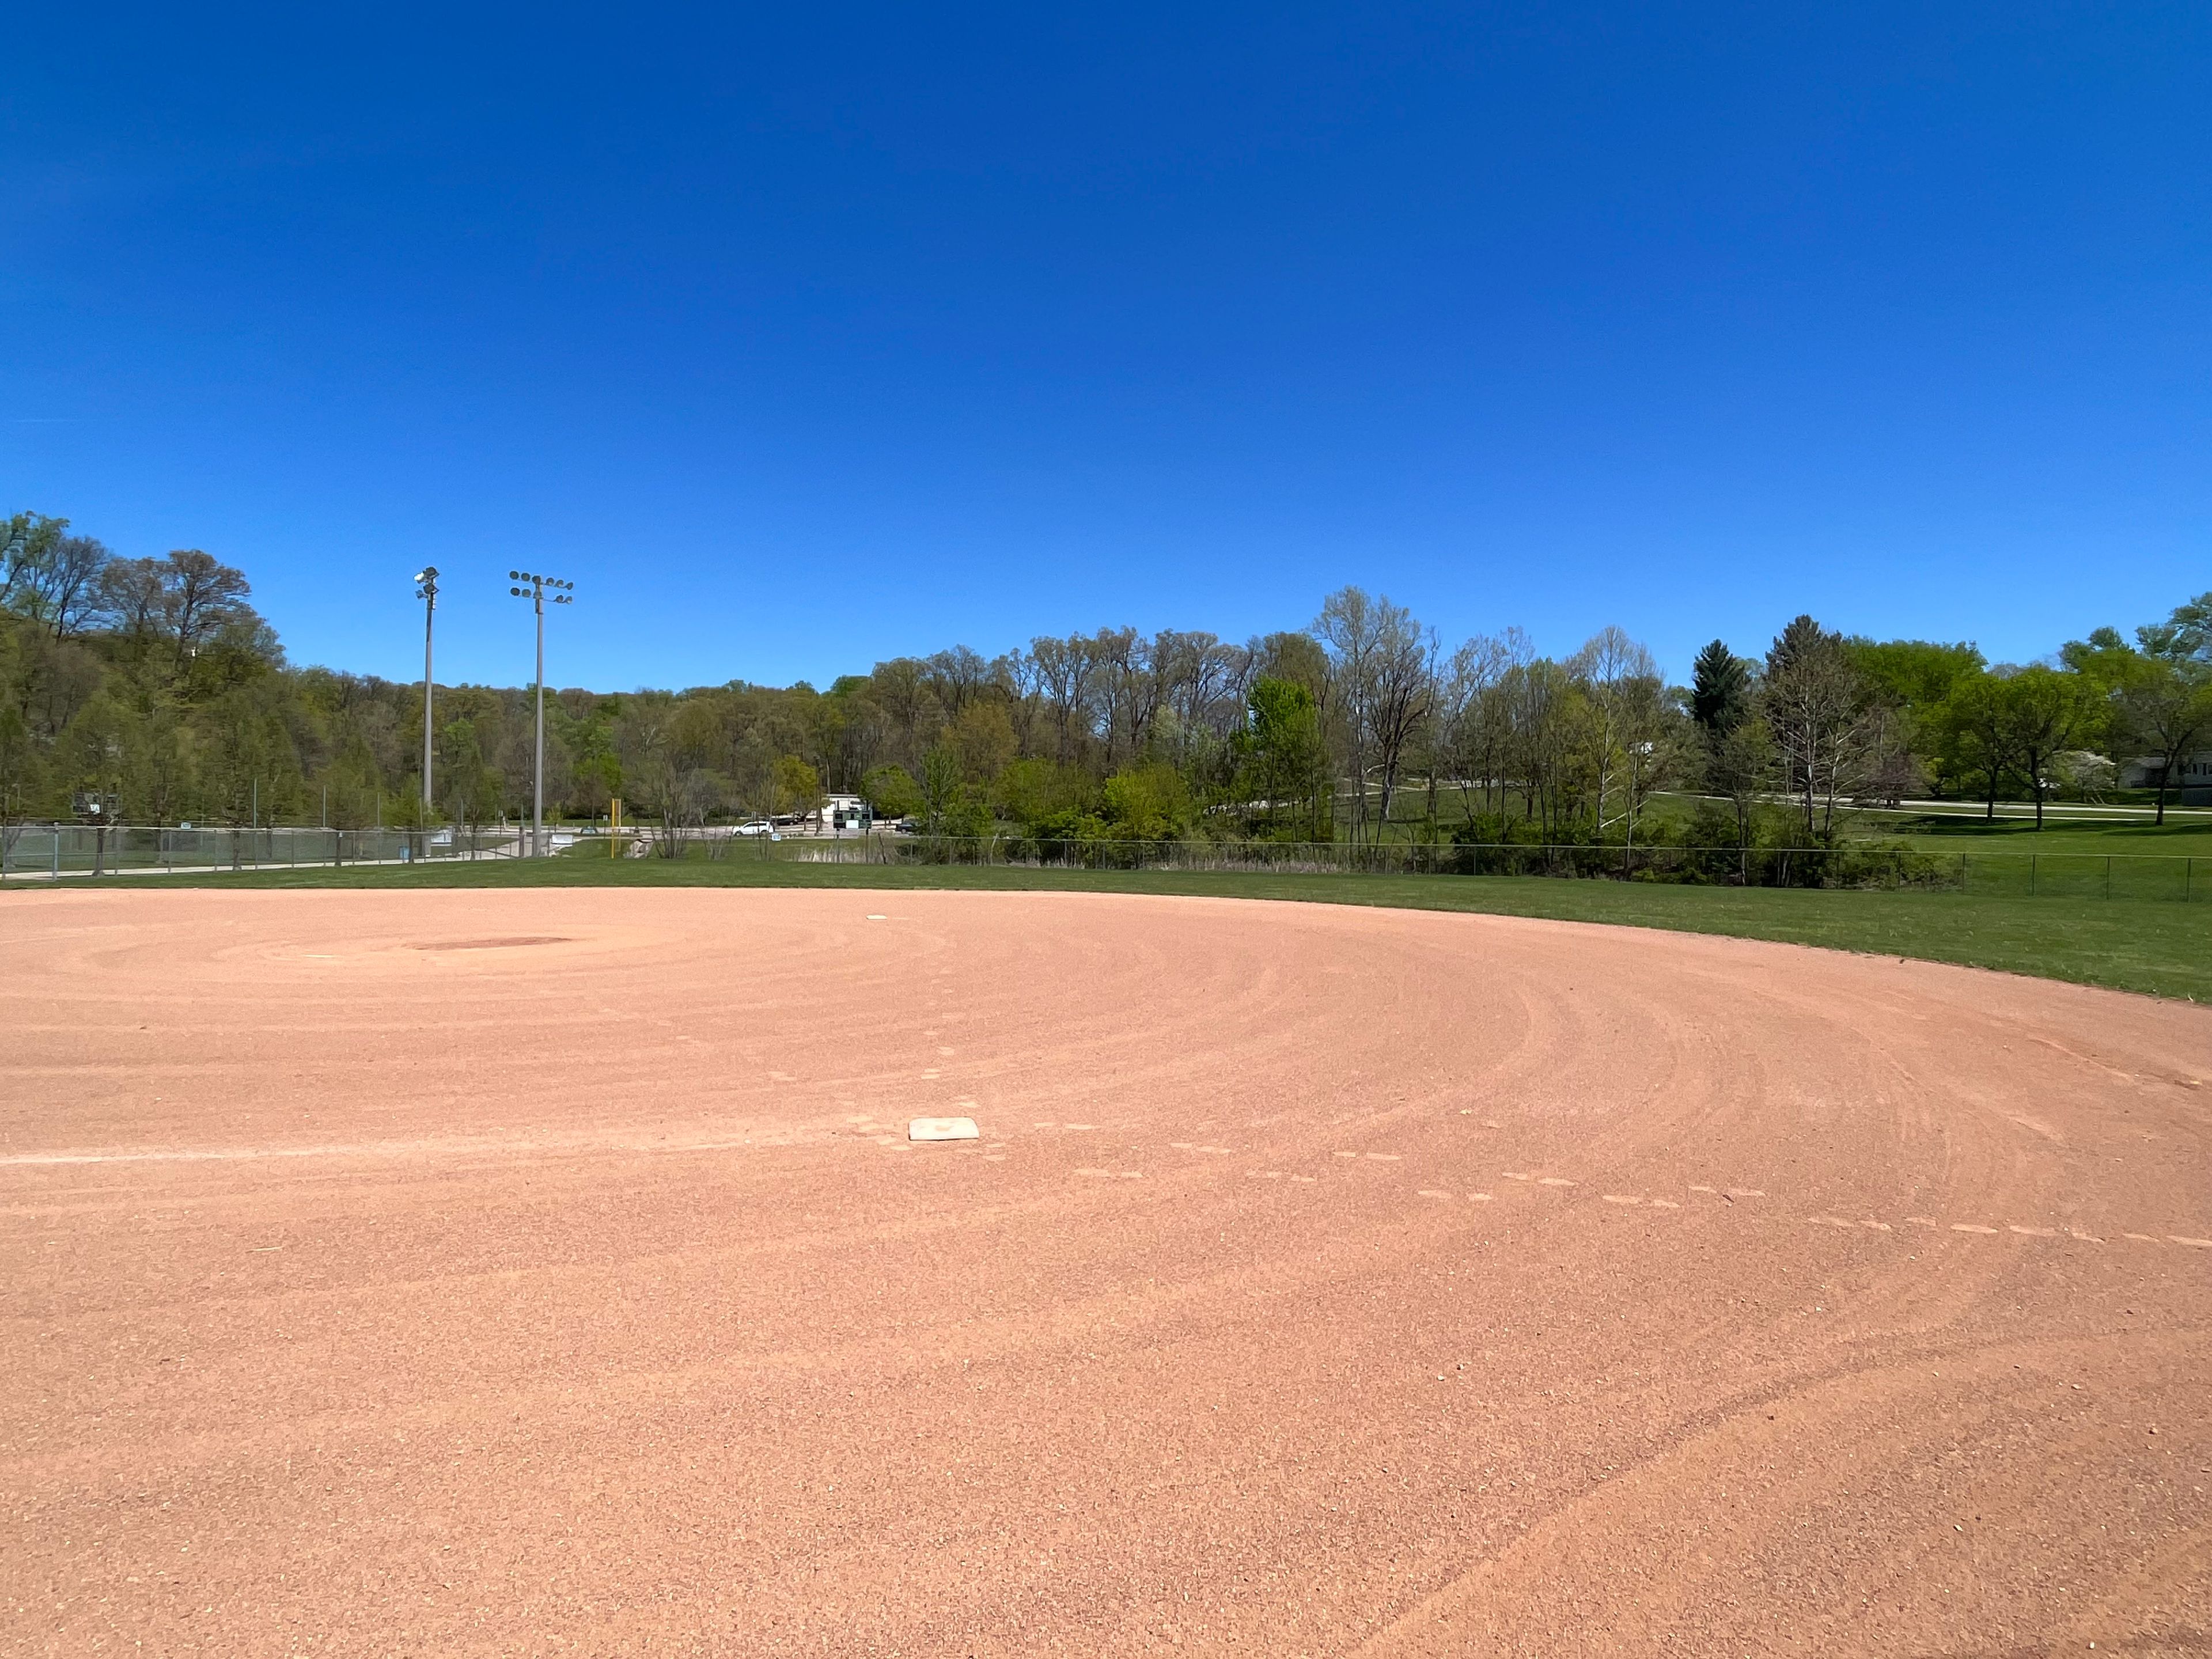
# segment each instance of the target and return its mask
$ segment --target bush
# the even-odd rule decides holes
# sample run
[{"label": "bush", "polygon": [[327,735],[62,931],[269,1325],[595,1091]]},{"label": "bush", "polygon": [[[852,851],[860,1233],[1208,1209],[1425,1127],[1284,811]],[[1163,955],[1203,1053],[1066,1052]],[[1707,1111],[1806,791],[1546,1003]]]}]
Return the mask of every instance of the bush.
[{"label": "bush", "polygon": [[1108,779],[1103,787],[1104,816],[1114,838],[1136,842],[1160,842],[1177,837],[1188,824],[1192,817],[1189,793],[1181,775],[1171,766],[1153,763],[1122,769]]},{"label": "bush", "polygon": [[1066,809],[1049,814],[1027,827],[1025,835],[1010,844],[1010,855],[1016,857],[1035,856],[1042,863],[1089,863],[1084,850],[1108,839],[1108,825],[1093,813]]}]

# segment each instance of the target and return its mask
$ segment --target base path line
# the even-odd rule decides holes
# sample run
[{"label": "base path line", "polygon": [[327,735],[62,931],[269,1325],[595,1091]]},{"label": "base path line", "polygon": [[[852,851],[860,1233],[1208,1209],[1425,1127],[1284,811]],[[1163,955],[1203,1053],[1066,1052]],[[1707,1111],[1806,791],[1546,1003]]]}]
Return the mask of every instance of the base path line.
[{"label": "base path line", "polygon": [[431,1154],[477,1154],[489,1152],[570,1152],[599,1151],[629,1153],[677,1152],[775,1147],[801,1144],[801,1137],[767,1137],[653,1141],[625,1141],[593,1138],[535,1139],[447,1139],[319,1145],[295,1147],[0,1154],[0,1167],[52,1167],[136,1163],[252,1161],[264,1159],[362,1157],[398,1158]]}]

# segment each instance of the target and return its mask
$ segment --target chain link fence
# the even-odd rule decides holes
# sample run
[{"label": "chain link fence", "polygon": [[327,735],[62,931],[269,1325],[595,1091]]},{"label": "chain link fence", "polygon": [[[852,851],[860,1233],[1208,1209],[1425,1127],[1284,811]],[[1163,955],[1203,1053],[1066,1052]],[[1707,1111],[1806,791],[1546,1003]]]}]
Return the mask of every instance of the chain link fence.
[{"label": "chain link fence", "polygon": [[1045,840],[1015,836],[978,837],[880,836],[844,841],[788,839],[730,854],[809,863],[912,866],[961,864],[1115,870],[1277,872],[1285,873],[1533,876],[1734,886],[1941,890],[2033,896],[2192,901],[2212,896],[2212,857],[2201,880],[2191,856],[1990,852],[1942,853],[1851,842],[1825,848],[1638,847],[1581,845]]},{"label": "chain link fence", "polygon": [[62,824],[0,825],[0,878],[324,866],[517,857],[526,849],[527,832],[508,828],[469,830],[342,830],[287,827],[175,827]]},{"label": "chain link fence", "polygon": [[[2212,896],[2212,857],[2200,879],[2193,856],[2059,853],[1934,852],[1849,842],[1831,848],[1757,848],[1465,843],[1055,840],[1012,835],[972,837],[875,834],[843,838],[801,836],[692,843],[695,855],[813,864],[912,866],[957,865],[1098,870],[1461,876],[1527,876],[1752,887],[1951,891],[2009,896],[2192,902]],[[0,826],[0,878],[378,865],[519,858],[529,854],[527,830],[434,830],[33,824]],[[587,857],[649,852],[652,831],[623,831],[611,848],[604,833],[549,830],[546,851]]]}]

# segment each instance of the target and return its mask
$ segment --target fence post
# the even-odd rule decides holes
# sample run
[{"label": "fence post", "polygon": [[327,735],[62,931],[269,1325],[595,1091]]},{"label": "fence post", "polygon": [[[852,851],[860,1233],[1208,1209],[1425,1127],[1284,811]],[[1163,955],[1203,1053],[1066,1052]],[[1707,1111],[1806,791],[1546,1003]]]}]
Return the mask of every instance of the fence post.
[{"label": "fence post", "polygon": [[1969,890],[1970,855],[1963,853],[1960,855],[1960,890],[1963,895]]},{"label": "fence post", "polygon": [[2107,854],[2105,862],[2105,884],[2104,897],[2109,901],[2112,896],[2112,856]]},{"label": "fence post", "polygon": [[2036,854],[2031,853],[2031,874],[2030,896],[2034,896],[2037,892],[2038,859]]}]

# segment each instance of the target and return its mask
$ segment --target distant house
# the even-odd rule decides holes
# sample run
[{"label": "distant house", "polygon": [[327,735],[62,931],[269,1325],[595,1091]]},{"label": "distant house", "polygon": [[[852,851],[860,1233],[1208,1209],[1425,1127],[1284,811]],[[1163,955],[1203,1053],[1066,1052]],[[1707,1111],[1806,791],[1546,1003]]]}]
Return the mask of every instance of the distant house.
[{"label": "distant house", "polygon": [[[2166,786],[2179,796],[2179,804],[2191,805],[2212,805],[2212,750],[2184,756]],[[2164,767],[2160,757],[2138,757],[2122,760],[2118,768],[2118,787],[2129,789],[2156,789]]]}]

